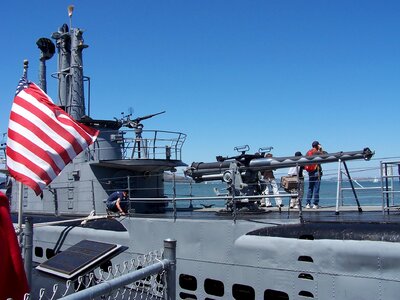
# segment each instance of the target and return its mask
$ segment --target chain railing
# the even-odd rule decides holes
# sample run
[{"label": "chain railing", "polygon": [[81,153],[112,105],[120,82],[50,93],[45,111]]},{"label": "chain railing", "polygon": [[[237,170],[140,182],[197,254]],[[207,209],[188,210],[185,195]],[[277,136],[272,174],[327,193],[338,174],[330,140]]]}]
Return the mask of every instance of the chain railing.
[{"label": "chain railing", "polygon": [[164,299],[171,300],[176,298],[176,240],[166,239],[162,250],[150,252],[150,253],[108,268],[107,273],[100,268],[83,276],[79,276],[76,281],[67,280],[64,287],[56,284],[50,289],[41,288],[38,295],[26,294],[24,300],[39,299],[37,300],[48,299],[81,300],[94,299],[99,296],[102,299]]}]

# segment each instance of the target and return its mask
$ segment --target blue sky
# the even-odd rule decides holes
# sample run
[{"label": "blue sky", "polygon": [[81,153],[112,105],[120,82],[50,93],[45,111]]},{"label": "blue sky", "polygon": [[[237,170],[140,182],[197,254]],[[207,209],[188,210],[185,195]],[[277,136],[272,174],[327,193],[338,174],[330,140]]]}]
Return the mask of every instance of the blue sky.
[{"label": "blue sky", "polygon": [[[22,60],[30,60],[29,79],[37,83],[39,51],[35,43],[39,37],[48,37],[64,23],[68,23],[67,5],[74,4],[73,26],[85,29],[84,38],[90,48],[84,50],[84,65],[86,75],[91,77],[91,117],[99,119],[112,119],[132,108],[135,117],[166,110],[166,113],[146,121],[144,129],[158,129],[184,132],[189,135],[183,150],[183,160],[189,164],[194,161],[214,161],[216,155],[233,155],[235,146],[249,144],[252,153],[265,146],[273,146],[274,156],[288,156],[299,150],[305,153],[310,147],[313,140],[318,140],[328,152],[359,150],[367,146],[376,151],[376,159],[400,157],[400,140],[398,136],[400,125],[400,1],[326,1],[320,0],[254,1],[196,1],[192,0],[160,1],[43,1],[14,1],[2,6],[0,33],[2,38],[0,80],[0,132],[6,132],[9,114],[16,85],[22,73]],[[48,76],[48,93],[56,101],[56,81]],[[56,56],[47,64],[48,74],[56,72]]]}]

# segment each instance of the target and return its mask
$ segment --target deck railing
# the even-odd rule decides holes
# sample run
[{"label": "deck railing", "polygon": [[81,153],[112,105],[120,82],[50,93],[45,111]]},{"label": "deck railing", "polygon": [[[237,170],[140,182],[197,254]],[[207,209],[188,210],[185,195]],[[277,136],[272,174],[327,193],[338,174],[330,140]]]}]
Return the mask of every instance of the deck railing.
[{"label": "deck railing", "polygon": [[131,137],[132,133],[128,131],[125,131],[124,144],[124,150],[123,157],[127,159],[141,159],[139,158],[155,159],[159,158],[164,159],[170,159],[181,160],[182,156],[182,147],[186,139],[186,134],[177,132],[154,130],[143,130],[143,137]]},{"label": "deck railing", "polygon": [[390,208],[398,208],[400,205],[400,201],[396,206],[395,198],[395,194],[400,194],[400,189],[395,189],[396,184],[395,181],[400,181],[400,160],[392,160],[390,161],[381,161],[380,164],[381,183],[382,203],[382,209],[385,213],[386,210],[389,214]]},{"label": "deck railing", "polygon": [[6,168],[6,149],[5,145],[1,144],[0,149],[0,170],[5,170]]},{"label": "deck railing", "polygon": [[[101,135],[107,137],[103,139],[99,138],[86,152],[89,160],[101,160],[124,159],[161,159],[182,160],[182,148],[187,136],[186,134],[179,132],[156,130],[142,130],[139,136],[132,130],[124,130],[119,132],[113,131],[102,131]],[[119,147],[115,147],[115,143],[119,145]]]}]

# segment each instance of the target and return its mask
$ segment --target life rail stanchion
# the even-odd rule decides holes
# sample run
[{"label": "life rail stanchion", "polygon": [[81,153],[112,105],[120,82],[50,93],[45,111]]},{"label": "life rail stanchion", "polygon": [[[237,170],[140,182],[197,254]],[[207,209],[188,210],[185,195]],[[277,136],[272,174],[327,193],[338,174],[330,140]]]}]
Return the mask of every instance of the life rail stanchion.
[{"label": "life rail stanchion", "polygon": [[232,184],[231,182],[232,189],[231,187],[232,192],[232,196],[233,210],[233,221],[235,225],[236,223],[237,217],[236,206],[235,189],[236,180],[235,180],[237,168],[234,167],[233,163],[231,163],[232,177]]},{"label": "life rail stanchion", "polygon": [[[302,184],[301,181],[299,174],[300,170],[300,166],[297,162],[296,167],[298,181],[297,184],[297,191],[298,197],[297,195],[298,202],[297,200],[299,212],[299,219],[301,224],[305,223],[304,222],[302,206],[302,202],[304,195],[304,176]],[[301,185],[303,185],[302,187],[302,191],[299,189],[301,189]],[[290,203],[289,206],[290,208]]]},{"label": "life rail stanchion", "polygon": [[24,267],[27,279],[29,286],[32,286],[32,262],[33,240],[33,228],[32,217],[26,217],[25,219],[24,234]]},{"label": "life rail stanchion", "polygon": [[344,160],[343,163],[344,166],[349,180],[353,194],[355,198],[357,206],[358,206],[358,210],[361,214],[362,211],[362,207],[361,209],[360,203],[358,199],[357,193],[356,193],[352,179],[346,163]]},{"label": "life rail stanchion", "polygon": [[173,202],[172,200],[173,206],[173,214],[174,222],[176,222],[177,216],[177,211],[176,194],[176,183],[175,172],[171,173],[173,174]]},{"label": "life rail stanchion", "polygon": [[[22,226],[23,220],[23,186],[22,182],[19,182],[18,185],[18,233],[22,233],[22,229],[23,225]],[[22,243],[22,235],[19,235],[19,241],[21,245]]]},{"label": "life rail stanchion", "polygon": [[341,189],[342,178],[341,173],[341,159],[339,159],[338,162],[338,167],[337,184],[337,189],[336,200],[336,204],[335,215],[339,215],[339,200]]}]

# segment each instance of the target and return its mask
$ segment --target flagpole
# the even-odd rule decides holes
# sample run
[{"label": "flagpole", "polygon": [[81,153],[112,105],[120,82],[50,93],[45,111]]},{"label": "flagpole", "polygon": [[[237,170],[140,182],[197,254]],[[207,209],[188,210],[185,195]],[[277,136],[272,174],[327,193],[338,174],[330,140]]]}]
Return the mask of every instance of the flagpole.
[{"label": "flagpole", "polygon": [[[22,241],[22,231],[23,213],[23,205],[22,201],[23,197],[22,198],[23,192],[23,186],[22,182],[19,182],[18,197],[18,226],[19,238],[20,244]],[[24,64],[23,69],[24,67],[23,73],[23,77],[27,78],[28,64],[29,64],[28,60],[25,59],[23,63]]]},{"label": "flagpole", "polygon": [[[18,196],[18,229],[20,234],[22,231],[22,227],[23,213],[22,196],[23,189],[23,185],[20,181],[19,183]],[[19,236],[22,237],[22,235]]]}]

